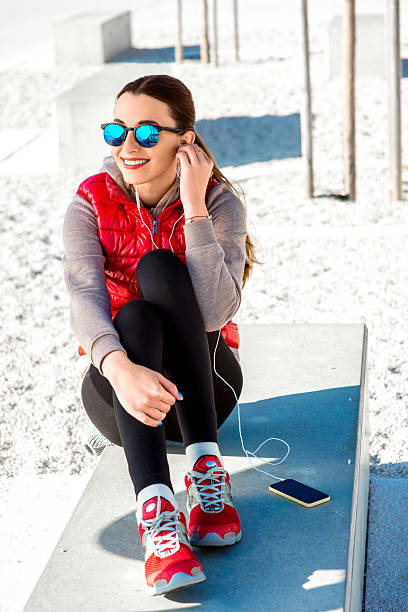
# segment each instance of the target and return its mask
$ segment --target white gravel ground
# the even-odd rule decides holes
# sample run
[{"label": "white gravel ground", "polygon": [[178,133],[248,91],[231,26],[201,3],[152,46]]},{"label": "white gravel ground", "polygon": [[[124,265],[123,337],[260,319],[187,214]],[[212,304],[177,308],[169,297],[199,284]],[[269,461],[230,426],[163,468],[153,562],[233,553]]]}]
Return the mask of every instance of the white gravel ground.
[{"label": "white gravel ground", "polygon": [[[319,1],[322,16],[311,16],[311,28],[316,195],[311,201],[303,198],[303,164],[299,158],[259,161],[223,168],[225,175],[237,181],[245,189],[250,231],[264,265],[256,267],[245,288],[237,322],[304,323],[353,323],[365,321],[369,331],[368,376],[369,380],[371,500],[367,566],[366,611],[408,609],[407,568],[403,558],[408,488],[408,371],[407,346],[408,328],[406,242],[408,226],[406,161],[404,167],[404,201],[391,204],[386,201],[388,171],[386,82],[380,78],[360,78],[357,84],[357,201],[353,203],[329,196],[343,192],[341,133],[341,80],[325,80],[324,3]],[[50,127],[54,98],[98,70],[99,66],[52,66],[52,61],[36,68],[32,54],[11,70],[11,53],[0,75],[0,226],[2,299],[0,303],[2,384],[1,389],[0,484],[3,502],[0,519],[10,526],[0,556],[4,610],[18,610],[29,594],[70,513],[97,461],[82,448],[90,423],[80,404],[75,364],[77,343],[70,332],[68,302],[62,275],[62,219],[71,198],[84,174],[67,169],[46,172],[53,165],[46,147],[33,163],[33,173],[19,165],[18,143],[26,149],[27,130]],[[197,119],[240,116],[291,115],[302,107],[297,21],[289,18],[290,7],[255,36],[254,22],[259,22],[251,12],[243,16],[242,63],[235,65],[229,62],[224,32],[224,58],[218,68],[205,68],[205,75],[191,62],[178,67],[178,75],[192,91],[196,103]],[[138,32],[140,46],[173,45],[172,35],[163,27],[156,32]],[[242,152],[228,151],[246,159],[259,159],[259,141],[250,137],[242,139]],[[198,40],[199,22],[185,36],[190,44]],[[408,79],[402,79],[402,97],[406,109]],[[408,130],[403,120],[403,151],[407,151]],[[267,0],[257,0],[256,8],[266,10]],[[407,57],[408,45],[403,34],[402,55]],[[94,160],[96,173],[101,160]]]}]

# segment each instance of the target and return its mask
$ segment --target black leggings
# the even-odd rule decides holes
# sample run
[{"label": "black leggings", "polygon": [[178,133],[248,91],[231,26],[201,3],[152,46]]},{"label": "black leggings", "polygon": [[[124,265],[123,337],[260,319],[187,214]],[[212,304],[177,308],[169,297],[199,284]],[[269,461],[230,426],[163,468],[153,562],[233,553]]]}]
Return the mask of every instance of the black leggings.
[{"label": "black leggings", "polygon": [[[127,302],[112,321],[130,360],[161,373],[176,384],[184,399],[176,401],[164,419],[162,426],[154,427],[143,424],[122,407],[109,381],[91,364],[82,382],[82,401],[90,419],[103,434],[114,443],[123,446],[136,496],[142,488],[155,483],[167,484],[173,491],[167,459],[166,440],[183,441],[185,447],[193,443],[207,441],[217,442],[217,431],[235,407],[236,400],[232,391],[215,373],[213,367],[213,357],[219,331],[206,332],[187,267],[180,258],[168,249],[158,249],[146,253],[139,262],[136,272],[141,298]],[[216,370],[232,387],[239,400],[243,383],[242,368],[220,333],[216,354]]]}]

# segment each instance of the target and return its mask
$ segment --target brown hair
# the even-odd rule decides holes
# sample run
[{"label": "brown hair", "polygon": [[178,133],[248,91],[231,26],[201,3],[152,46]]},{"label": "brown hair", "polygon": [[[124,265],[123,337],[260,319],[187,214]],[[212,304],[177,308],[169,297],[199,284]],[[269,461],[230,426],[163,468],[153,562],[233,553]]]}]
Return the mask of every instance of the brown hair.
[{"label": "brown hair", "polygon": [[[145,94],[164,102],[168,105],[170,114],[175,121],[178,128],[188,131],[193,131],[195,135],[195,141],[205,152],[213,162],[212,174],[216,180],[224,182],[230,190],[234,192],[243,204],[247,213],[247,208],[243,188],[239,185],[241,195],[222,173],[217,165],[214,156],[198,133],[195,127],[196,113],[191,92],[181,80],[166,74],[156,74],[143,76],[126,84],[116,96],[115,101],[126,92],[137,94]],[[254,263],[264,264],[256,259],[254,245],[248,233],[246,237],[246,258],[242,282],[242,289],[252,270]]]}]

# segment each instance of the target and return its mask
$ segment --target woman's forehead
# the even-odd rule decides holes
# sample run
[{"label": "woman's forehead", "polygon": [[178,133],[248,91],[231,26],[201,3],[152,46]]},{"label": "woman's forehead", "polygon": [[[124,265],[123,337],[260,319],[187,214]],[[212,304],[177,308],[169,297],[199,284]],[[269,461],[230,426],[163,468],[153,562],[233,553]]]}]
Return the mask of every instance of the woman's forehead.
[{"label": "woman's forehead", "polygon": [[160,125],[166,125],[171,127],[174,122],[170,115],[168,107],[166,103],[145,94],[134,94],[130,92],[126,92],[120,96],[115,105],[114,114],[114,119],[119,119],[123,122],[129,124],[129,122],[136,124],[141,121],[149,120],[157,122]]}]

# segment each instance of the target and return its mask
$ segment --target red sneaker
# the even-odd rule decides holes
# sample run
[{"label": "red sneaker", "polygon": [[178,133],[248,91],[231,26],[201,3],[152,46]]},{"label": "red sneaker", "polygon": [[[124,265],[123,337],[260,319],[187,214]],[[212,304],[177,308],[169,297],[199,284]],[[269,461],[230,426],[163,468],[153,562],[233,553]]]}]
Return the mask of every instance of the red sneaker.
[{"label": "red sneaker", "polygon": [[195,556],[188,540],[185,515],[179,511],[165,498],[159,496],[155,496],[145,502],[139,512],[139,507],[136,514],[141,540],[145,550],[145,591],[151,595],[157,595],[194,584],[202,582],[206,579],[201,565]]},{"label": "red sneaker", "polygon": [[186,505],[189,516],[188,535],[190,543],[197,546],[218,546],[233,545],[241,539],[240,519],[236,510],[233,506],[229,473],[224,469],[218,457],[214,455],[202,455],[195,463],[193,469],[186,474],[185,483],[187,490],[187,500]]}]

